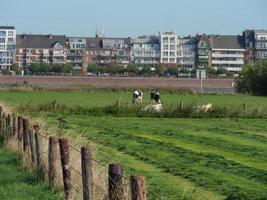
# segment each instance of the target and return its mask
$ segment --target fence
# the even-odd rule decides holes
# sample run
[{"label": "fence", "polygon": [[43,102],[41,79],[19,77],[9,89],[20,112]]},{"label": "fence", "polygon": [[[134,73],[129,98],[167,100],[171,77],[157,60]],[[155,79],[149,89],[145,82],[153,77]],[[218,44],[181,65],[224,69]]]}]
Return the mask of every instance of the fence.
[{"label": "fence", "polygon": [[53,136],[42,135],[38,124],[31,126],[29,120],[21,116],[16,116],[11,113],[5,113],[0,106],[0,135],[5,138],[5,144],[22,155],[24,164],[25,165],[36,172],[36,176],[38,180],[47,182],[51,188],[63,188],[66,200],[76,199],[91,200],[105,199],[114,200],[147,200],[147,191],[145,177],[141,176],[130,176],[130,178],[123,175],[123,168],[121,163],[110,164],[107,166],[93,157],[91,148],[85,145],[79,149],[72,145],[67,138],[60,138]]}]

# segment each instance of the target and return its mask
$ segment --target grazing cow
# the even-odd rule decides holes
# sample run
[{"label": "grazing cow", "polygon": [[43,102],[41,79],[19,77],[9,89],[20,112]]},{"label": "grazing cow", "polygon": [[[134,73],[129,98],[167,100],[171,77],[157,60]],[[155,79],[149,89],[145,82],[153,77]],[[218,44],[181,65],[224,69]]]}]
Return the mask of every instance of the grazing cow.
[{"label": "grazing cow", "polygon": [[143,98],[143,92],[140,90],[136,90],[133,94],[132,102],[135,103],[141,103]]},{"label": "grazing cow", "polygon": [[211,103],[207,103],[209,104],[198,106],[196,107],[196,111],[199,112],[203,111],[201,112],[207,112],[211,110],[213,106],[213,104]]},{"label": "grazing cow", "polygon": [[151,99],[150,97],[152,103],[154,103],[161,104],[160,97],[160,95],[158,91],[155,90],[151,92],[150,95]]},{"label": "grazing cow", "polygon": [[146,106],[142,109],[145,111],[156,112],[160,112],[164,109],[163,108],[162,104],[151,104]]}]

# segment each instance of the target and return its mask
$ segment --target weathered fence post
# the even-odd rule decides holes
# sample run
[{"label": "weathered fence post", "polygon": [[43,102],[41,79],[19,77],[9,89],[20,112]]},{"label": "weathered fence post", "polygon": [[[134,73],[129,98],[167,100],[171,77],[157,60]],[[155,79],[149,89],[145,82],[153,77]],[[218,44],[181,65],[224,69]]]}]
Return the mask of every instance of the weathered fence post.
[{"label": "weathered fence post", "polygon": [[48,174],[49,186],[52,187],[55,185],[56,175],[56,169],[57,151],[57,142],[58,142],[56,137],[49,137],[48,157]]},{"label": "weathered fence post", "polygon": [[3,129],[2,134],[4,134],[5,136],[6,132],[6,116],[5,112],[3,112],[2,117]]},{"label": "weathered fence post", "polygon": [[245,114],[247,111],[247,103],[245,101],[243,104],[243,110]]},{"label": "weathered fence post", "polygon": [[23,118],[20,116],[18,116],[18,136],[17,134],[18,138],[19,143],[22,139],[23,135]]},{"label": "weathered fence post", "polygon": [[109,189],[109,199],[112,200],[122,200],[123,198],[123,189],[122,182],[123,172],[122,165],[120,164],[111,164],[110,163],[108,172],[109,178],[108,177]]},{"label": "weathered fence post", "polygon": [[39,126],[37,125],[34,126],[35,133],[34,134],[35,138],[35,142],[36,148],[35,146],[36,153],[37,169],[37,174],[39,179],[43,180],[43,169],[42,165],[41,154],[40,150],[41,148],[39,138]]},{"label": "weathered fence post", "polygon": [[92,200],[93,198],[93,184],[92,161],[92,153],[90,149],[85,147],[82,147],[81,150],[81,161],[82,173],[83,191],[83,200]]},{"label": "weathered fence post", "polygon": [[17,133],[17,120],[16,116],[14,116],[12,117],[12,121],[13,127],[12,125],[13,129],[13,137],[15,137]]},{"label": "weathered fence post", "polygon": [[3,109],[0,105],[0,134],[4,133],[3,132],[3,121],[2,117],[3,113]]},{"label": "weathered fence post", "polygon": [[8,138],[10,138],[12,134],[12,116],[10,112],[7,117],[8,131]]},{"label": "weathered fence post", "polygon": [[72,199],[72,193],[71,176],[71,172],[69,163],[70,159],[69,152],[69,147],[68,140],[64,138],[60,138],[59,141],[60,152],[61,160],[62,169],[63,179],[65,194],[66,196],[66,200],[68,200]]},{"label": "weathered fence post", "polygon": [[131,200],[147,200],[146,193],[146,188],[145,177],[141,176],[131,176],[130,179],[131,195]]},{"label": "weathered fence post", "polygon": [[28,119],[23,119],[23,150],[24,152],[28,150],[29,143],[28,139],[29,133],[28,135],[29,131],[29,123]]},{"label": "weathered fence post", "polygon": [[31,161],[34,162],[35,162],[36,158],[35,160],[35,151],[34,147],[35,149],[34,140],[34,136],[33,131],[31,128],[29,131],[29,139],[30,143],[31,157]]}]

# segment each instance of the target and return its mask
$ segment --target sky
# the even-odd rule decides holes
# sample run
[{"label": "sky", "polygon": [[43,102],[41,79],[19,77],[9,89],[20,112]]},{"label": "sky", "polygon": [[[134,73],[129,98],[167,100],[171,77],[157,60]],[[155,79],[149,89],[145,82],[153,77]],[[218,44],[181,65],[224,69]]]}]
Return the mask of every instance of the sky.
[{"label": "sky", "polygon": [[161,32],[173,31],[182,36],[206,33],[211,34],[241,34],[244,29],[254,28],[255,29],[267,29],[267,0],[1,0],[0,5],[0,25],[11,25],[16,27],[18,33],[47,34],[65,34],[68,36],[95,36],[96,29],[103,30],[108,37],[134,37],[142,35],[157,34]]}]

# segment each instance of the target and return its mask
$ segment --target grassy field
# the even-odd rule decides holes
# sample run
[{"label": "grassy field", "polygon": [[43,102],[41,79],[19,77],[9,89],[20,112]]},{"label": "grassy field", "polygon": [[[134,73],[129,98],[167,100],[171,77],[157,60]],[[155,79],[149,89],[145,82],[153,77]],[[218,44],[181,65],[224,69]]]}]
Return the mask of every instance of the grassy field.
[{"label": "grassy field", "polygon": [[[267,119],[232,119],[228,118],[222,119],[189,119],[147,118],[100,116],[77,115],[57,112],[48,112],[44,113],[29,113],[36,117],[44,116],[47,124],[54,127],[58,126],[57,119],[62,116],[66,121],[66,129],[62,132],[68,132],[74,137],[79,133],[98,148],[97,157],[107,163],[114,162],[122,162],[127,174],[141,174],[146,176],[149,190],[149,199],[164,199],[168,200],[187,199],[239,199],[260,200],[267,199]],[[64,92],[11,92],[5,91],[0,93],[0,100],[16,104],[26,103],[31,100],[35,104],[49,102],[56,99],[61,103],[71,106],[80,105],[84,107],[92,107],[112,104],[119,98],[127,102],[132,94],[128,92],[94,92],[86,93]],[[210,102],[221,105],[239,105],[245,102],[251,107],[267,106],[267,99],[263,97],[224,95],[208,95],[172,94],[162,91],[162,101],[169,103],[174,103],[181,100],[188,101],[195,101],[200,104],[204,104]]]},{"label": "grassy field", "polygon": [[64,199],[58,195],[60,194],[53,193],[47,187],[39,183],[37,184],[34,177],[26,172],[25,170],[21,168],[20,163],[18,156],[14,153],[4,148],[2,143],[2,139],[0,137],[0,195],[0,199],[13,200],[53,200],[57,200]]}]

